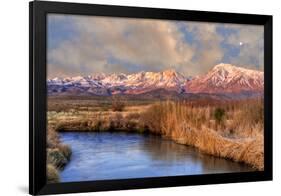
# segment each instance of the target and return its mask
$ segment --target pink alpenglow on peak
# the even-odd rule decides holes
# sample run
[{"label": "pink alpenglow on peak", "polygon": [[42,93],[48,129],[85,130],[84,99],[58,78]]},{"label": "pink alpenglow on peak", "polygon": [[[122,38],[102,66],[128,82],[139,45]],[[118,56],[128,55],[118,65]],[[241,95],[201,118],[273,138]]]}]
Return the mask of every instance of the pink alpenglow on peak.
[{"label": "pink alpenglow on peak", "polygon": [[261,71],[254,70],[243,68],[229,64],[222,64],[222,63],[215,66],[205,75],[199,76],[188,82],[186,86],[186,90],[191,93],[229,93],[252,92],[263,92],[264,86],[264,73]]},{"label": "pink alpenglow on peak", "polygon": [[145,72],[145,71],[129,74],[119,73],[109,74],[107,75],[103,73],[85,77],[81,76],[62,78],[47,79],[48,89],[48,95],[73,95],[74,92],[78,95],[101,95],[124,94],[140,94],[154,91],[158,89],[162,89],[166,91],[172,91],[179,94],[198,94],[202,93],[207,94],[240,94],[244,93],[255,94],[263,94],[264,84],[264,75],[262,71],[248,69],[229,64],[225,64],[221,63],[221,64],[216,65],[204,75],[197,76],[192,78],[184,76],[172,69],[161,71],[163,72]]}]

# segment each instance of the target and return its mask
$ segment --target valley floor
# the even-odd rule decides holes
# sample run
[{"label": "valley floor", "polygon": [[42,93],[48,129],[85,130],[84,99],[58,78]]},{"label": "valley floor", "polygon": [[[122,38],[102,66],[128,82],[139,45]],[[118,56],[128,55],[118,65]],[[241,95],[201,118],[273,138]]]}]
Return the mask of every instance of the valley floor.
[{"label": "valley floor", "polygon": [[205,153],[216,156],[230,159],[234,161],[246,163],[258,170],[263,170],[264,166],[263,135],[263,100],[256,99],[252,100],[225,102],[221,102],[205,100],[195,101],[154,101],[126,100],[121,98],[103,99],[95,99],[59,98],[56,97],[48,99],[48,141],[47,158],[48,182],[55,182],[59,181],[59,170],[63,168],[70,159],[71,153],[71,148],[60,142],[58,132],[67,131],[132,131],[142,133],[148,133],[157,134],[181,144],[193,146]]}]

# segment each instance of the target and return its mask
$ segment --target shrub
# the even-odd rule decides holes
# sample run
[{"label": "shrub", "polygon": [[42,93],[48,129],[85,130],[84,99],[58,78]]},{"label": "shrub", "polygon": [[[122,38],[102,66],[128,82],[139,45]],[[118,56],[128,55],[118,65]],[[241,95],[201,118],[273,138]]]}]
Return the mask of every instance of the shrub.
[{"label": "shrub", "polygon": [[66,157],[63,154],[58,148],[54,148],[56,149],[48,149],[47,152],[47,163],[49,163],[53,165],[57,168],[63,168],[67,163],[68,162]]},{"label": "shrub", "polygon": [[161,131],[161,119],[164,112],[165,111],[162,111],[163,108],[160,103],[159,104],[155,104],[151,106],[148,110],[142,113],[140,117],[140,123],[142,124],[141,127],[143,127],[144,130],[149,130],[150,132],[157,133]]},{"label": "shrub", "polygon": [[64,156],[67,160],[71,160],[70,159],[72,153],[71,149],[68,145],[64,144],[60,144],[59,146],[58,144],[58,148],[59,150]]},{"label": "shrub", "polygon": [[59,141],[59,138],[57,132],[54,130],[55,129],[49,126],[47,132],[47,147],[50,148],[54,148],[58,145]]},{"label": "shrub", "polygon": [[214,112],[215,121],[219,124],[221,124],[224,118],[225,114],[225,110],[221,108],[216,108]]},{"label": "shrub", "polygon": [[59,173],[57,169],[51,164],[47,164],[47,183],[58,183],[60,179],[59,178]]},{"label": "shrub", "polygon": [[124,99],[123,101],[120,97],[114,96],[113,95],[111,102],[113,112],[114,111],[123,111],[125,107],[125,104]]}]

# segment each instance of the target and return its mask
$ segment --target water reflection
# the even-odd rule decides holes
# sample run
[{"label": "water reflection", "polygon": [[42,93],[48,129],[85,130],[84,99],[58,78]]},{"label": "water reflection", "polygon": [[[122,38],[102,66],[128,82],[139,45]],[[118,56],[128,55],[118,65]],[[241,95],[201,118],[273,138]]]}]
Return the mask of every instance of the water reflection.
[{"label": "water reflection", "polygon": [[159,140],[159,136],[147,136],[143,141],[142,149],[150,155],[152,159],[156,160],[160,160],[167,161],[170,163],[174,163],[178,161],[193,165],[196,164],[201,168],[202,173],[212,173],[221,172],[219,173],[228,172],[233,172],[253,171],[255,170],[244,164],[238,163],[233,162],[233,161],[222,158],[220,158],[205,154],[201,152],[196,148],[184,145],[180,145],[167,139],[163,139],[163,138]]},{"label": "water reflection", "polygon": [[236,163],[225,159],[218,158],[203,154],[194,148],[177,144],[169,140],[160,138],[159,136],[122,133],[62,133],[61,138],[63,142],[68,144],[72,147],[73,155],[70,162],[62,172],[61,177],[61,181],[80,181],[93,180],[116,179],[135,178],[165,176],[186,175],[214,173],[236,172],[251,171],[251,168],[243,164]]}]

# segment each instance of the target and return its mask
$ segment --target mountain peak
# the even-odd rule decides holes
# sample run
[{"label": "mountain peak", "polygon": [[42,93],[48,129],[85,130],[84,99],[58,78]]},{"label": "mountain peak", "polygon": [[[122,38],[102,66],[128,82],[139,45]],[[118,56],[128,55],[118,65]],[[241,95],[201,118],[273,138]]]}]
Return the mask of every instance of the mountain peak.
[{"label": "mountain peak", "polygon": [[263,74],[263,72],[259,70],[249,69],[250,68],[240,67],[235,65],[229,64],[228,64],[221,63],[216,65],[209,71],[211,72],[228,73],[236,74],[240,73],[248,75],[254,74],[258,74],[259,75]]},{"label": "mountain peak", "polygon": [[263,72],[256,70],[248,69],[240,67],[234,65],[221,63],[213,67],[207,74],[197,77],[193,80],[187,85],[187,90],[190,92],[219,93],[236,93],[249,91],[254,92],[262,92],[264,83]]},{"label": "mountain peak", "polygon": [[173,69],[168,69],[162,72],[164,77],[172,78],[176,77],[180,77],[181,78],[185,76],[183,76],[177,72]]},{"label": "mountain peak", "polygon": [[82,76],[63,78],[56,78],[47,80],[48,88],[48,93],[53,94],[59,94],[57,93],[65,94],[78,93],[88,95],[94,94],[96,95],[125,94],[139,94],[156,90],[157,89],[164,89],[169,91],[193,93],[226,94],[224,93],[263,92],[264,80],[262,71],[248,69],[229,64],[220,63],[214,66],[208,73],[192,78],[188,78],[172,69],[164,70],[160,72],[146,72],[144,71],[136,73],[128,74],[117,73],[108,75],[104,74],[96,74],[93,76]]},{"label": "mountain peak", "polygon": [[235,66],[231,64],[229,64],[221,63],[216,65],[212,68],[215,69],[222,69],[235,68]]},{"label": "mountain peak", "polygon": [[168,70],[164,70],[163,73],[168,73],[166,74],[173,73],[178,73],[173,69],[166,69]]}]

